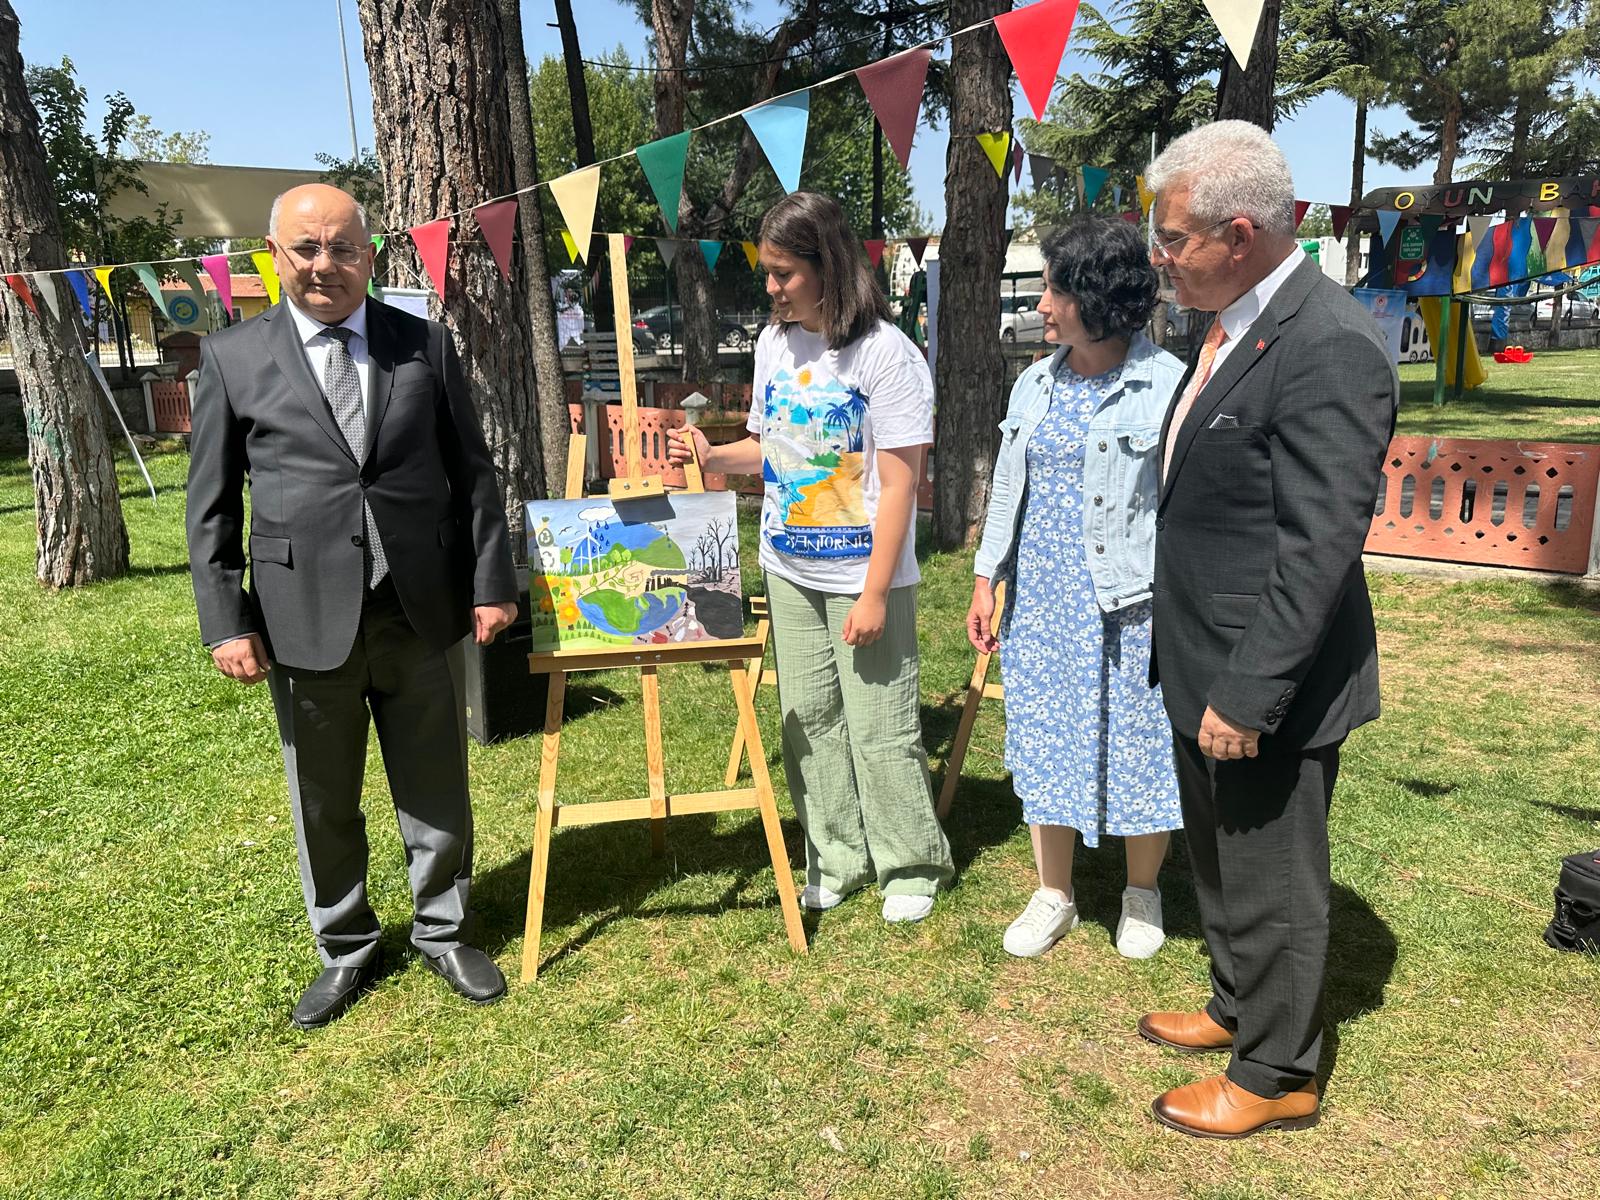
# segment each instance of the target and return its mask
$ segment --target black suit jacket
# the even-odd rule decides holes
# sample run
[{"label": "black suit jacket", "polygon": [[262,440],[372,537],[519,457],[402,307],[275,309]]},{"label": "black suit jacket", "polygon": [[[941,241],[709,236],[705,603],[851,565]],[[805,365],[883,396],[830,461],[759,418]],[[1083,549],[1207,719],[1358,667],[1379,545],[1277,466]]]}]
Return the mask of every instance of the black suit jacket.
[{"label": "black suit jacket", "polygon": [[[362,496],[370,506],[400,601],[420,637],[442,649],[470,632],[473,605],[515,600],[517,592],[500,489],[452,339],[444,327],[368,299],[366,308],[370,371],[366,454],[359,464],[346,443],[306,357],[291,315],[281,303],[254,319],[202,339],[198,382],[193,392],[187,530],[201,635],[207,646],[251,632],[263,635],[274,662],[322,671],[342,665],[352,649],[364,597]],[[250,590],[245,587],[243,487],[248,477]]]},{"label": "black suit jacket", "polygon": [[1361,559],[1395,415],[1399,382],[1385,342],[1367,311],[1309,260],[1295,269],[1203,389],[1179,429],[1170,428],[1177,397],[1167,413],[1161,446],[1175,438],[1171,467],[1163,485],[1156,524],[1152,680],[1161,684],[1168,712],[1178,732],[1193,738],[1207,705],[1238,724],[1261,731],[1263,751],[1332,745],[1379,713],[1376,635]]}]

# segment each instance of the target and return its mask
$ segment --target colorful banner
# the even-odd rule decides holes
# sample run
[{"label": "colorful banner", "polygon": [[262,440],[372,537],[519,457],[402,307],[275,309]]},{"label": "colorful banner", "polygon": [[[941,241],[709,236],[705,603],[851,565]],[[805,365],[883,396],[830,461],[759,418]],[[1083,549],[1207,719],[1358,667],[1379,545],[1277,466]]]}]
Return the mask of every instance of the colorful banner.
[{"label": "colorful banner", "polygon": [[868,256],[870,263],[875,270],[880,266],[886,243],[884,239],[866,239],[863,244]]},{"label": "colorful banner", "polygon": [[720,255],[723,245],[722,241],[701,240],[698,242],[709,273],[714,273],[716,264]]},{"label": "colorful banner", "polygon": [[1264,5],[1264,0],[1203,0],[1207,9],[1241,70],[1248,70],[1251,49]]},{"label": "colorful banner", "polygon": [[224,310],[231,315],[233,308],[233,298],[228,256],[221,254],[204,255],[199,261],[202,267],[211,278]]},{"label": "colorful banner", "polygon": [[1010,132],[991,133],[982,131],[975,136],[998,176],[1005,177],[1011,136]]},{"label": "colorful banner", "polygon": [[685,131],[639,147],[634,151],[670,230],[675,233],[678,229],[679,211],[690,132]]},{"label": "colorful banner", "polygon": [[563,229],[560,232],[564,247],[569,255],[569,263],[576,263],[578,259],[578,247],[570,231]]},{"label": "colorful banner", "polygon": [[596,164],[578,169],[550,182],[548,186],[580,256],[587,260],[591,240],[600,179],[600,166]]},{"label": "colorful banner", "polygon": [[265,250],[251,252],[250,258],[256,266],[264,287],[272,305],[279,303],[281,291],[279,279],[271,253]]},{"label": "colorful banner", "polygon": [[515,228],[519,213],[519,206],[516,199],[509,199],[478,206],[473,210],[473,214],[504,280],[510,281],[510,262]]},{"label": "colorful banner", "polygon": [[1136,175],[1135,181],[1140,203],[1141,216],[1148,215],[1151,206],[1155,198],[1155,193],[1149,188],[1143,175]]},{"label": "colorful banner", "polygon": [[1052,181],[1056,168],[1055,160],[1047,156],[1036,154],[1028,154],[1030,175],[1035,190],[1040,190]]},{"label": "colorful banner", "polygon": [[445,217],[413,227],[409,232],[425,270],[437,294],[444,302],[448,272],[450,219]]},{"label": "colorful banner", "polygon": [[798,190],[809,117],[809,90],[768,102],[745,113],[744,119],[786,193]]},{"label": "colorful banner", "polygon": [[25,279],[19,274],[5,274],[4,281],[37,317],[39,313],[38,307]]},{"label": "colorful banner", "polygon": [[994,26],[1010,58],[1019,82],[1037,121],[1043,121],[1078,9],[1078,0],[1040,0],[1040,2],[995,16]]},{"label": "colorful banner", "polygon": [[1381,243],[1387,246],[1400,222],[1402,214],[1393,210],[1379,210],[1376,214],[1379,225]]},{"label": "colorful banner", "polygon": [[926,47],[902,53],[859,69],[854,74],[898,161],[906,169],[924,96],[926,77],[932,54]]},{"label": "colorful banner", "polygon": [[930,239],[926,236],[907,238],[907,245],[913,255],[916,265],[920,268],[923,263],[923,258]]},{"label": "colorful banner", "polygon": [[1294,203],[1294,230],[1298,231],[1309,209],[1311,202],[1297,199]]},{"label": "colorful banner", "polygon": [[750,268],[753,270],[757,267],[759,255],[758,248],[754,242],[748,241],[741,241],[740,246],[744,253]]},{"label": "colorful banner", "polygon": [[659,253],[665,264],[670,267],[680,246],[678,242],[665,239],[654,239]]},{"label": "colorful banner", "polygon": [[162,295],[159,279],[152,265],[148,263],[134,264],[132,268],[151,297],[156,306],[165,318],[170,320],[171,316],[167,303]]},{"label": "colorful banner", "polygon": [[1084,165],[1080,167],[1084,190],[1085,203],[1087,207],[1092,207],[1109,178],[1110,173],[1107,169],[1090,165]]},{"label": "colorful banner", "polygon": [[53,319],[59,321],[60,317],[60,310],[59,299],[55,281],[48,274],[41,272],[35,272],[32,277],[34,293],[42,299],[49,310]]},{"label": "colorful banner", "polygon": [[1330,205],[1330,215],[1333,234],[1336,238],[1342,238],[1352,213],[1351,207],[1347,205]]},{"label": "colorful banner", "polygon": [[68,281],[78,299],[86,320],[92,319],[92,303],[87,278],[84,272],[79,270],[65,272]]}]

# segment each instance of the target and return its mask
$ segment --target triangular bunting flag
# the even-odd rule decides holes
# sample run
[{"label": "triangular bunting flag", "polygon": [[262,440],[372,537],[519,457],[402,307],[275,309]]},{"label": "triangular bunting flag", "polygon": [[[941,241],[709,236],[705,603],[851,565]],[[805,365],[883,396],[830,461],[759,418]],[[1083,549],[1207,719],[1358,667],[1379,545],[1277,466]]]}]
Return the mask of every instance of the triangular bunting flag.
[{"label": "triangular bunting flag", "polygon": [[1113,185],[1113,207],[1120,211],[1123,193],[1123,189],[1121,185]]},{"label": "triangular bunting flag", "polygon": [[1083,165],[1080,169],[1084,187],[1085,204],[1089,207],[1093,206],[1109,177],[1109,170],[1097,166]]},{"label": "triangular bunting flag", "polygon": [[1241,70],[1247,70],[1251,49],[1264,5],[1264,0],[1204,0],[1205,5]]},{"label": "triangular bunting flag", "polygon": [[82,270],[66,271],[66,279],[77,297],[86,319],[92,319],[92,305],[87,278]]},{"label": "triangular bunting flag", "polygon": [[1347,227],[1352,213],[1351,207],[1347,205],[1330,205],[1331,227],[1336,238],[1342,238]]},{"label": "triangular bunting flag", "polygon": [[757,266],[759,255],[758,247],[754,242],[748,241],[741,241],[740,245],[751,269],[754,270]]},{"label": "triangular bunting flag", "polygon": [[165,300],[161,293],[160,282],[152,265],[147,263],[132,264],[133,269],[163,316],[170,320],[170,313]]},{"label": "triangular bunting flag", "polygon": [[7,274],[4,278],[6,283],[37,317],[39,313],[38,306],[26,281],[21,274]]},{"label": "triangular bunting flag", "polygon": [[448,269],[451,220],[445,217],[413,227],[409,233],[436,292],[443,302],[445,298]]},{"label": "triangular bunting flag", "polygon": [[201,266],[212,280],[224,310],[231,315],[233,307],[232,300],[231,274],[229,268],[229,259],[226,254],[204,255],[200,260]]},{"label": "triangular bunting flag", "polygon": [[1484,235],[1495,219],[1496,214],[1479,214],[1467,216],[1468,231],[1472,239],[1474,246],[1480,246],[1483,241]]},{"label": "triangular bunting flag", "polygon": [[707,267],[708,271],[713,273],[724,243],[720,241],[700,240],[699,245]]},{"label": "triangular bunting flag", "polygon": [[1012,160],[1014,182],[1020,184],[1023,171],[1024,150],[1020,140],[1013,145]]},{"label": "triangular bunting flag", "polygon": [[856,77],[885,136],[903,169],[907,167],[923,97],[931,50],[922,48],[899,54],[856,70]]},{"label": "triangular bunting flag", "polygon": [[665,239],[654,239],[661,257],[666,265],[671,266],[679,247],[679,242]]},{"label": "triangular bunting flag", "polygon": [[636,240],[634,235],[624,235],[623,242],[625,254],[631,252],[632,246]]},{"label": "triangular bunting flag", "polygon": [[868,239],[863,243],[868,255],[869,261],[874,269],[878,268],[881,264],[882,258],[886,243],[884,239]]},{"label": "triangular bunting flag", "polygon": [[1394,210],[1377,210],[1377,215],[1380,231],[1380,243],[1387,245],[1399,224],[1401,219],[1401,214]]},{"label": "triangular bunting flag", "polygon": [[1135,180],[1140,204],[1141,215],[1147,215],[1155,197],[1155,193],[1148,188],[1144,175],[1138,175]]},{"label": "triangular bunting flag", "polygon": [[207,297],[196,266],[191,262],[181,262],[172,265],[172,270],[188,287],[197,303],[204,310],[207,304]]},{"label": "triangular bunting flag", "polygon": [[1041,189],[1051,182],[1055,167],[1055,161],[1047,156],[1036,154],[1028,154],[1031,177],[1035,190]]},{"label": "triangular bunting flag", "polygon": [[743,117],[786,193],[798,190],[809,117],[809,90],[771,101],[745,113]]},{"label": "triangular bunting flag", "polygon": [[1294,201],[1294,228],[1297,232],[1303,222],[1311,202],[1300,200]]},{"label": "triangular bunting flag", "polygon": [[56,289],[56,282],[51,275],[41,272],[36,272],[32,275],[35,294],[44,300],[46,306],[49,310],[53,319],[60,320],[60,310],[58,293]]},{"label": "triangular bunting flag", "polygon": [[510,280],[510,265],[514,231],[519,211],[518,200],[512,198],[479,206],[472,211],[504,279]]},{"label": "triangular bunting flag", "polygon": [[1141,214],[1133,210],[1126,210],[1120,214],[1123,219],[1130,223],[1137,224],[1141,218]]},{"label": "triangular bunting flag", "polygon": [[563,229],[561,235],[564,246],[569,256],[569,263],[575,263],[578,258],[578,252],[577,245],[570,231]]},{"label": "triangular bunting flag", "polygon": [[920,268],[923,262],[923,257],[930,240],[927,236],[906,239],[907,244],[913,255],[916,265]]},{"label": "triangular bunting flag", "polygon": [[685,131],[636,148],[635,153],[670,230],[676,232],[678,228],[679,211],[690,131]]},{"label": "triangular bunting flag", "polygon": [[1556,227],[1556,219],[1551,217],[1534,218],[1533,225],[1537,234],[1539,246],[1542,251],[1547,249],[1551,235]]},{"label": "triangular bunting flag", "polygon": [[[1577,235],[1580,239],[1583,249],[1582,256],[1585,262],[1592,262],[1600,257],[1600,247],[1596,247],[1596,239],[1600,234],[1600,218],[1585,217],[1576,219],[1574,223],[1577,227]],[[1569,265],[1573,265],[1569,257]]]},{"label": "triangular bunting flag", "polygon": [[374,259],[374,276],[369,279],[367,291],[369,296],[376,297],[377,292],[376,281],[376,256],[382,252],[385,241],[384,235],[372,235],[371,242]]},{"label": "triangular bunting flag", "polygon": [[600,179],[600,164],[595,164],[567,174],[551,181],[548,186],[568,229],[578,253],[586,262],[592,236],[594,216]]},{"label": "triangular bunting flag", "polygon": [[1005,176],[1011,136],[1009,132],[992,133],[985,132],[975,135],[998,176]]},{"label": "triangular bunting flag", "polygon": [[1442,225],[1444,218],[1439,214],[1424,214],[1419,217],[1419,226],[1423,235],[1425,245],[1431,247],[1436,234]]},{"label": "triangular bunting flag", "polygon": [[100,285],[108,301],[114,305],[115,300],[111,290],[110,278],[115,267],[98,267],[93,269],[93,273]]},{"label": "triangular bunting flag", "polygon": [[270,252],[263,250],[252,252],[250,257],[257,270],[272,304],[278,304],[280,299],[280,281]]},{"label": "triangular bunting flag", "polygon": [[1037,120],[1042,122],[1078,9],[1078,0],[1042,0],[1035,4],[1000,14],[994,18],[994,25],[1015,68],[1018,80]]}]

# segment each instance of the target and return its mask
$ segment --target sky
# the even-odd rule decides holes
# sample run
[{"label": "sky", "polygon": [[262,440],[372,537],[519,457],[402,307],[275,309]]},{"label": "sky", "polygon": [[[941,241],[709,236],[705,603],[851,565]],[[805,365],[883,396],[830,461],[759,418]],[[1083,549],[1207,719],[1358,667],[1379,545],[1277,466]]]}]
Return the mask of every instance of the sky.
[{"label": "sky", "polygon": [[[277,0],[273,3],[130,4],[125,0],[12,0],[21,22],[21,50],[27,64],[47,65],[69,56],[91,100],[91,120],[98,126],[105,95],[120,90],[162,131],[208,131],[211,159],[215,163],[314,169],[318,151],[350,156],[351,136],[339,47],[339,13],[344,17],[357,139],[363,148],[373,145],[371,100],[362,53],[355,0]],[[1352,102],[1329,94],[1279,125],[1275,134],[1291,165],[1298,197],[1323,204],[1348,201],[1354,114]],[[636,62],[645,62],[648,31],[629,2],[588,0],[574,7],[583,57],[594,58],[620,44]],[[930,233],[943,228],[946,134],[922,124],[909,161],[915,200],[934,217]],[[530,64],[561,51],[552,0],[524,0],[524,36]],[[1367,160],[1366,188],[1430,181],[1431,164],[1407,173]],[[1371,116],[1368,128],[1392,133],[1406,125],[1403,113],[1379,110]],[[750,18],[767,26],[777,23],[777,0],[750,0]],[[1094,70],[1094,65],[1072,53],[1070,43],[1062,74]],[[1026,102],[1016,92],[1014,111],[1027,116]]]}]

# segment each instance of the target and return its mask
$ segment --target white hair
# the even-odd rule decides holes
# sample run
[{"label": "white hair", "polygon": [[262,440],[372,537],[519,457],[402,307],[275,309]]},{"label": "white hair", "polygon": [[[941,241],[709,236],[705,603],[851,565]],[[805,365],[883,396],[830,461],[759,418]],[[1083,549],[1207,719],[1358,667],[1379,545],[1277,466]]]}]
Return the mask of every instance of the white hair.
[{"label": "white hair", "polygon": [[[276,196],[272,203],[269,215],[268,236],[276,238],[281,207],[287,191]],[[363,205],[352,197],[363,232],[370,235],[370,225],[368,221],[368,215]]]},{"label": "white hair", "polygon": [[1200,228],[1236,217],[1245,217],[1269,232],[1291,236],[1295,229],[1294,213],[1295,197],[1290,168],[1281,150],[1261,127],[1243,120],[1224,120],[1201,126],[1173,141],[1146,169],[1146,186],[1158,194],[1181,186],[1189,189],[1189,214]]}]

